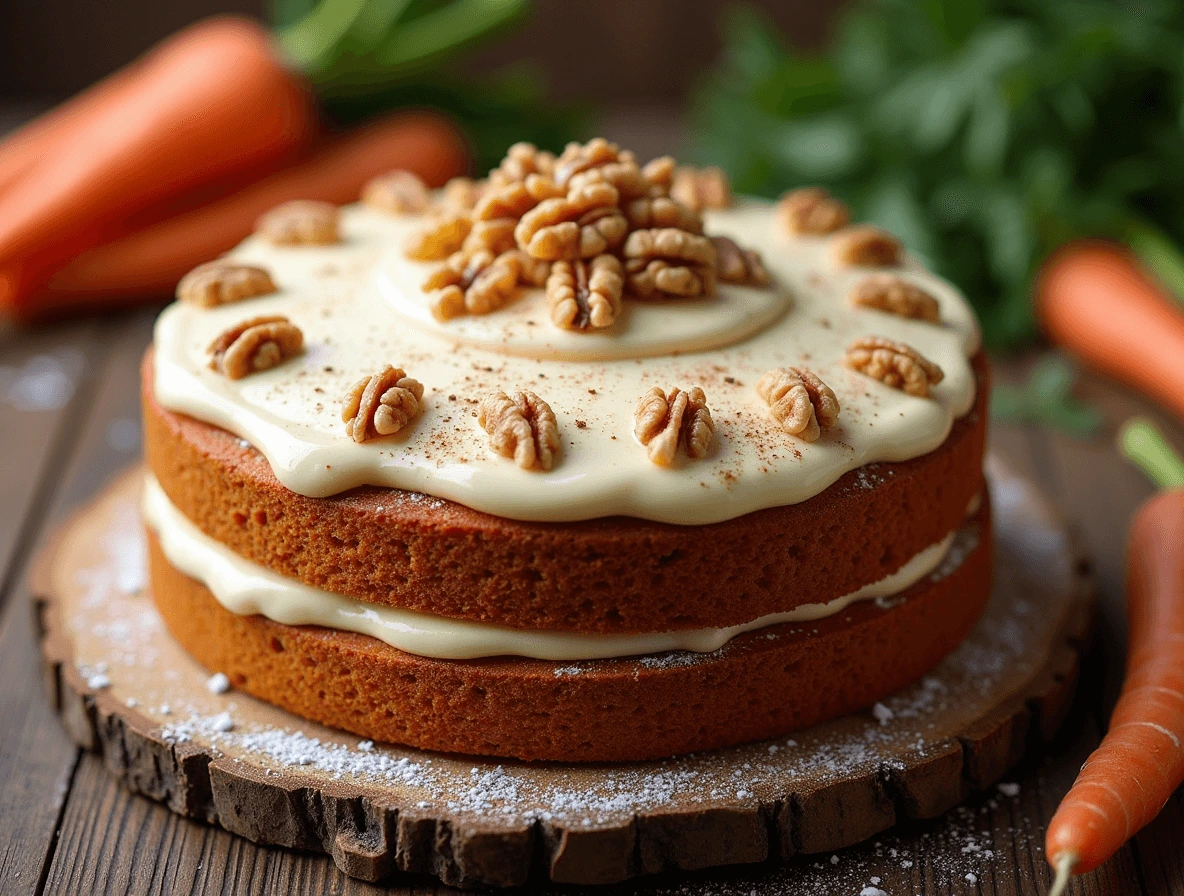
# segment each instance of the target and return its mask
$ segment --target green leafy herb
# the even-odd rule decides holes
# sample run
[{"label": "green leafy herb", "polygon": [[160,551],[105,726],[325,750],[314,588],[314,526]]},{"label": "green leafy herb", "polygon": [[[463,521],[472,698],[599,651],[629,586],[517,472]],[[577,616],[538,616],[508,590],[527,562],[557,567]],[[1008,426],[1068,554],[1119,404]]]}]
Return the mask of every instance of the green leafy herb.
[{"label": "green leafy herb", "polygon": [[1184,487],[1184,461],[1173,449],[1151,421],[1141,418],[1133,418],[1124,424],[1119,433],[1119,447],[1122,453],[1145,473],[1160,488],[1167,489]]},{"label": "green leafy herb", "polygon": [[272,17],[286,54],[313,84],[330,118],[344,125],[395,107],[428,106],[450,113],[465,126],[474,146],[478,172],[494,167],[511,143],[523,139],[557,150],[576,133],[583,116],[577,109],[555,109],[546,102],[541,75],[529,67],[515,66],[481,79],[467,78],[443,65],[476,43],[517,23],[527,12],[530,0],[272,0]]},{"label": "green leafy herb", "polygon": [[996,421],[1015,423],[1033,423],[1057,429],[1077,438],[1087,438],[1096,434],[1102,422],[1099,412],[1076,400],[1072,395],[1075,378],[1075,372],[1071,364],[1061,356],[1054,355],[1043,359],[1035,366],[1026,384],[1018,387],[1006,384],[997,384],[993,387],[991,399],[991,415]]},{"label": "green leafy herb", "polygon": [[741,7],[729,18],[724,59],[705,83],[694,104],[694,153],[726,167],[740,191],[772,196],[797,185],[821,182],[852,205],[857,215],[893,230],[929,265],[965,290],[982,318],[988,345],[999,349],[1024,344],[1035,332],[1030,296],[1032,277],[1047,254],[1066,240],[1086,235],[1126,240],[1167,286],[1184,293],[1184,169],[1177,162],[1184,135],[1184,4],[1163,0],[881,0],[856,4],[841,20],[831,47],[817,56],[791,51],[760,13]]}]

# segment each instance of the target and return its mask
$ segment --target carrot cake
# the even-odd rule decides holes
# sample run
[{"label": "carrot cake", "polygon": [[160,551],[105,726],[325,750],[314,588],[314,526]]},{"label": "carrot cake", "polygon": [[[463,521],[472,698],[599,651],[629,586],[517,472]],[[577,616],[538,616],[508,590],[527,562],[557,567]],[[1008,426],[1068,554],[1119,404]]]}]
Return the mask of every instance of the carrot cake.
[{"label": "carrot cake", "polygon": [[644,164],[609,141],[594,140],[553,155],[519,143],[484,180],[455,180],[435,194],[405,171],[372,182],[356,206],[290,203],[271,211],[239,249],[190,273],[159,320],[142,371],[148,473],[144,493],[153,597],[171,633],[202,664],[253,696],[364,737],[442,751],[564,762],[650,759],[775,736],[871,705],[923,675],[968,634],[990,596],[992,535],[982,468],[989,372],[968,302],[876,226],[850,222],[847,207],[818,187],[794,190],[776,203],[733,197],[724,173],[659,158]]}]

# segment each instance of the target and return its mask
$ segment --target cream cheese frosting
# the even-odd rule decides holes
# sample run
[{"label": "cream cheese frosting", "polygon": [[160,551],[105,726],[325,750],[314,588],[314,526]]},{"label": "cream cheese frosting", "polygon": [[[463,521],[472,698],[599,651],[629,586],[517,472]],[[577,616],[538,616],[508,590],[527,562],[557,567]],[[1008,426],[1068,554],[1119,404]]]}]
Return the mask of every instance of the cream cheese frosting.
[{"label": "cream cheese frosting", "polygon": [[[810,622],[836,614],[855,602],[897,595],[940,568],[959,533],[953,532],[909,559],[895,573],[827,603],[808,604],[731,627],[620,635],[606,635],[534,630],[525,631],[361,602],[289,579],[244,558],[202,532],[171,502],[151,473],[146,475],[142,505],[145,522],[156,533],[165,557],[177,569],[205,585],[224,608],[240,615],[257,614],[286,625],[312,625],[369,635],[407,653],[439,659],[459,660],[498,656],[512,656],[554,661],[575,661],[656,654],[676,650],[703,653],[715,651],[740,634],[784,623]],[[977,496],[967,515],[977,510]]]},{"label": "cream cheese frosting", "polygon": [[[155,330],[154,391],[160,405],[224,428],[259,448],[284,486],[308,497],[330,496],[364,484],[426,493],[505,518],[564,522],[618,514],[676,524],[708,524],[815,496],[848,471],[873,462],[908,460],[936,449],[974,402],[975,378],[969,359],[979,348],[979,328],[965,298],[911,258],[898,272],[938,298],[942,322],[937,325],[849,305],[850,288],[873,269],[838,265],[825,237],[789,237],[776,224],[772,204],[746,200],[729,209],[705,213],[706,231],[760,251],[777,285],[769,291],[724,284],[713,298],[655,303],[628,301],[619,321],[602,333],[560,331],[549,322],[542,290],[531,290],[499,312],[440,323],[431,318],[420,284],[433,265],[407,261],[399,249],[422,220],[351,205],[341,213],[342,243],[333,246],[277,247],[251,237],[231,257],[267,268],[280,289],[274,294],[209,309],[174,303],[162,313]],[[632,434],[634,404],[650,387],[703,387],[717,427],[711,455],[666,469],[653,465]],[[557,414],[562,444],[560,460],[550,472],[526,471],[492,452],[476,418],[476,403],[493,388],[511,392],[524,388],[537,392]],[[340,419],[341,402],[352,384],[389,364],[424,383],[423,413],[401,433],[359,444],[349,438]],[[838,425],[809,444],[782,431],[752,387],[767,369],[789,365],[808,365],[835,391],[842,406]],[[207,368],[206,348],[217,335],[247,317],[284,314],[304,331],[305,352],[270,370],[233,381]],[[915,398],[841,366],[844,349],[859,336],[882,336],[909,344],[942,368],[946,376],[927,398]]]}]

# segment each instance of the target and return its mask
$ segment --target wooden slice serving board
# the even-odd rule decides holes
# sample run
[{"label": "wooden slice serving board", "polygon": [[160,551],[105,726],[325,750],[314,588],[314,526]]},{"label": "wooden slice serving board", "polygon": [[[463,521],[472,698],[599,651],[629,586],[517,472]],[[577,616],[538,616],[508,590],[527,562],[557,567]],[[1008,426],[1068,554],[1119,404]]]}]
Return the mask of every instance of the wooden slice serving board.
[{"label": "wooden slice serving board", "polygon": [[870,712],[853,715],[772,741],[658,762],[592,766],[500,762],[378,745],[303,720],[238,692],[210,690],[210,676],[171,640],[146,593],[145,545],[138,510],[140,470],[126,473],[61,530],[42,558],[34,581],[47,687],[68,732],[82,747],[100,752],[108,769],[131,789],[161,801],[183,816],[207,820],[256,842],[329,853],[345,874],[374,881],[405,873],[430,874],[449,884],[509,886],[537,880],[586,884],[609,883],[652,872],[695,869],[834,850],[863,840],[906,818],[932,818],[1005,775],[1034,737],[1051,737],[1070,701],[1093,608],[1089,569],[1045,500],[1026,481],[989,462],[996,531],[996,584],[989,608],[970,638],[928,676]]}]

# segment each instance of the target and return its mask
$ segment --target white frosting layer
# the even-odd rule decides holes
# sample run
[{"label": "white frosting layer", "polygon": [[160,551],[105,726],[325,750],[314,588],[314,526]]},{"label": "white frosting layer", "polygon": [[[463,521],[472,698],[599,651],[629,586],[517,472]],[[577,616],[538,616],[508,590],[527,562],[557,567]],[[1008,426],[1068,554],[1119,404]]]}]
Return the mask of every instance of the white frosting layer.
[{"label": "white frosting layer", "polygon": [[524,631],[364,603],[291,580],[248,560],[203,533],[174,506],[151,474],[146,477],[143,504],[144,519],[157,534],[164,555],[175,568],[204,584],[225,608],[239,615],[256,614],[287,625],[314,625],[369,635],[407,653],[435,658],[456,660],[508,655],[554,661],[571,661],[653,654],[676,650],[704,653],[717,650],[737,635],[783,623],[813,621],[838,613],[853,602],[898,594],[936,570],[947,555],[956,533],[921,551],[890,576],[827,603],[802,605],[790,611],[766,615],[744,624],[729,627],[640,634],[604,635],[546,631]]},{"label": "white frosting layer", "polygon": [[[629,301],[622,319],[605,334],[560,331],[548,321],[542,291],[532,290],[500,312],[439,324],[430,317],[419,284],[431,266],[403,260],[399,247],[420,221],[349,206],[342,214],[343,244],[329,247],[274,247],[252,237],[232,255],[267,267],[280,288],[277,294],[207,310],[176,304],[163,311],[155,331],[155,396],[163,406],[223,427],[256,445],[286,488],[318,498],[368,483],[427,493],[503,517],[543,521],[569,521],[617,514],[680,524],[705,524],[809,499],[851,470],[871,462],[906,460],[934,450],[946,439],[953,421],[972,407],[976,383],[968,359],[979,346],[979,330],[969,306],[951,286],[910,261],[901,272],[938,297],[942,326],[849,306],[846,294],[866,270],[835,265],[826,238],[789,238],[776,227],[771,205],[752,201],[707,215],[707,229],[759,250],[780,288],[766,291],[724,285],[715,299],[649,304]],[[634,406],[649,387],[703,386],[718,430],[711,456],[664,470],[652,464],[632,434]],[[535,390],[558,415],[562,442],[561,462],[549,473],[527,472],[491,452],[476,419],[475,402],[494,388]],[[425,384],[425,410],[408,430],[358,445],[348,438],[340,418],[341,401],[353,383],[391,363]],[[286,314],[305,333],[306,352],[272,370],[233,381],[207,369],[206,347],[219,333],[249,316]],[[782,432],[752,387],[772,367],[807,364],[833,388],[843,406],[838,425],[813,444]],[[927,399],[914,398],[841,366],[847,344],[862,335],[881,335],[908,343],[942,367],[946,376]]]}]

